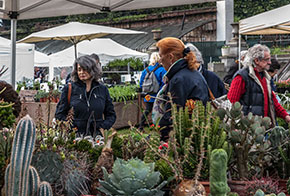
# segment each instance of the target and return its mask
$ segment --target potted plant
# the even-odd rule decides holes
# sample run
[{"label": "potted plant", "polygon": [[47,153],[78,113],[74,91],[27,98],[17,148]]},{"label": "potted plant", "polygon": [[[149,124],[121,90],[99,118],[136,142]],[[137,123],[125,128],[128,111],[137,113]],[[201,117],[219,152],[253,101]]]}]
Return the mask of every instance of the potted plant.
[{"label": "potted plant", "polygon": [[275,84],[277,87],[277,92],[280,93],[285,93],[286,91],[290,92],[290,79],[286,80],[280,80],[277,82],[275,82]]},{"label": "potted plant", "polygon": [[270,136],[265,140],[265,136],[267,132],[266,130],[270,128],[271,121],[269,117],[264,117],[254,116],[251,112],[247,116],[243,115],[241,103],[236,102],[233,106],[231,110],[227,110],[221,109],[218,110],[218,115],[223,121],[222,125],[225,129],[227,131],[229,144],[233,147],[233,154],[230,161],[230,174],[232,178],[241,181],[229,181],[229,185],[234,192],[239,192],[243,194],[245,187],[252,175],[254,175],[259,178],[264,176],[266,170],[266,166],[273,159],[272,154],[276,154],[269,152],[274,149],[275,140],[276,142],[279,138],[279,133],[272,130]]},{"label": "potted plant", "polygon": [[230,53],[230,46],[226,45],[222,46],[221,50],[222,56],[228,56]]},{"label": "potted plant", "polygon": [[35,96],[35,101],[38,102],[38,101],[41,102],[46,102],[47,100],[48,95],[49,93],[43,90],[39,90]]}]

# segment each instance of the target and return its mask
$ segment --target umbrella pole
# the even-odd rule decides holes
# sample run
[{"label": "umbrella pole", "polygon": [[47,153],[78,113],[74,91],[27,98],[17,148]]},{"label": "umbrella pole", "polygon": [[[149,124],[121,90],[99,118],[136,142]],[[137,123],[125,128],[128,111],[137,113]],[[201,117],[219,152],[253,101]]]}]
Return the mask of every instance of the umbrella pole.
[{"label": "umbrella pole", "polygon": [[74,44],[75,55],[75,59],[77,59],[77,46],[75,42]]}]

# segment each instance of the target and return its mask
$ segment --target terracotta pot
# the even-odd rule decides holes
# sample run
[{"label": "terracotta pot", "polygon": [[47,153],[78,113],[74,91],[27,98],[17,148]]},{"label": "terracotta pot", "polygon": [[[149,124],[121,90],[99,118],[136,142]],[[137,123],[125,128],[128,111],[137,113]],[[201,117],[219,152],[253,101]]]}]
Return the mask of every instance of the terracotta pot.
[{"label": "terracotta pot", "polygon": [[206,193],[207,196],[210,194],[210,182],[208,181],[201,181],[200,183],[204,186]]}]

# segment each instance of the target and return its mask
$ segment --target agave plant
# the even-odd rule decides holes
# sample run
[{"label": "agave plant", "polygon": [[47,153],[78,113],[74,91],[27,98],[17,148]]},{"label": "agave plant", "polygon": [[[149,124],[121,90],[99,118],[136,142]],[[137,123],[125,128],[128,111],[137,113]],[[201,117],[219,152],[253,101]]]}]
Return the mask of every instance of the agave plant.
[{"label": "agave plant", "polygon": [[160,173],[154,171],[154,163],[145,163],[139,159],[131,159],[127,161],[121,159],[117,159],[114,164],[113,169],[113,173],[109,175],[105,168],[102,168],[104,175],[104,180],[100,180],[101,187],[97,189],[109,196],[121,195],[128,196],[161,196],[165,193],[160,190],[163,186],[167,184],[167,181],[163,181],[162,183],[157,186],[160,180]]}]

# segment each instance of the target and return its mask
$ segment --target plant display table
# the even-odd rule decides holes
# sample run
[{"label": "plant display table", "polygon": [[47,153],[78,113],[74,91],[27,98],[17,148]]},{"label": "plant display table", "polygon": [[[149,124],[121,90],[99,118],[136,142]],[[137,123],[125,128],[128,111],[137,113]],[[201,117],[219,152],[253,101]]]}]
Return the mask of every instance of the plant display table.
[{"label": "plant display table", "polygon": [[[130,126],[128,124],[129,121],[134,125],[138,123],[140,118],[138,114],[138,103],[137,99],[132,101],[127,101],[126,103],[122,102],[113,102],[114,105],[117,118],[115,123],[112,128],[118,129]],[[34,121],[38,123],[40,117],[44,123],[50,122],[48,123],[51,125],[52,120],[54,117],[55,112],[57,103],[50,103],[50,107],[48,107],[48,103],[44,102],[23,102],[22,105],[22,112],[25,114],[29,114]],[[49,119],[48,118],[48,114],[50,114]]]}]

